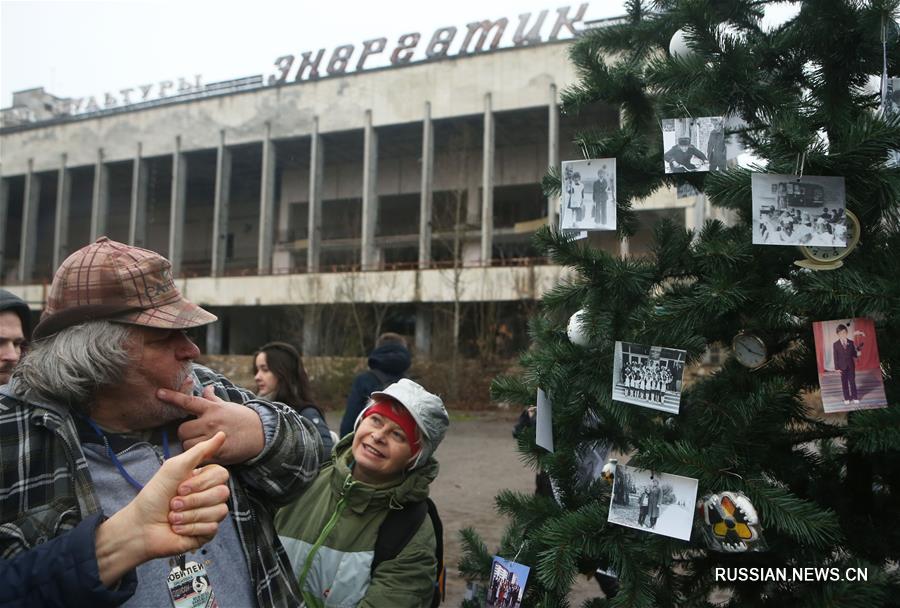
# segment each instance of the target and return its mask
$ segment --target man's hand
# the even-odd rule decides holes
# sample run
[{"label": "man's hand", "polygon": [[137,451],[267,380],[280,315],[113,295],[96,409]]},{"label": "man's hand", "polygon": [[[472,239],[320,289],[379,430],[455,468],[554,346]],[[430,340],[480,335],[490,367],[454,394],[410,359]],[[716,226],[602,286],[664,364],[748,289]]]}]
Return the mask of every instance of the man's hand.
[{"label": "man's hand", "polygon": [[227,436],[225,443],[214,456],[213,461],[221,465],[240,464],[257,456],[265,447],[265,437],[262,422],[256,412],[251,408],[225,401],[216,396],[212,385],[204,388],[202,396],[192,396],[165,389],[158,389],[157,397],[192,414],[197,417],[179,425],[178,435],[186,450],[221,431],[225,432]]},{"label": "man's hand", "polygon": [[108,586],[119,579],[128,571],[149,560],[195,550],[213,538],[218,529],[218,525],[227,515],[228,482],[229,472],[221,466],[211,465],[196,469],[200,463],[209,459],[221,448],[226,439],[224,433],[219,433],[212,438],[179,455],[167,460],[136,497],[127,505],[99,526],[96,533],[96,554],[101,581]]}]

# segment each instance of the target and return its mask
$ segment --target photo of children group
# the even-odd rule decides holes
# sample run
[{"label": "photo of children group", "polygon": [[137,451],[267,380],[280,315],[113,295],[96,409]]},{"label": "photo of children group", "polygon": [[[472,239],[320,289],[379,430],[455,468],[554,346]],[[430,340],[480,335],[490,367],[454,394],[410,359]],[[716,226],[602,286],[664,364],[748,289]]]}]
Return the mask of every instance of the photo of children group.
[{"label": "photo of children group", "polygon": [[846,245],[847,235],[845,205],[845,183],[843,177],[823,176],[804,176],[754,173],[751,177],[753,216],[753,243],[764,245],[799,245],[829,247],[842,247]]},{"label": "photo of children group", "polygon": [[486,608],[520,608],[530,568],[521,564],[495,556],[492,564],[491,575],[487,598]]},{"label": "photo of children group", "polygon": [[686,351],[658,346],[649,346],[617,341],[615,345],[614,366],[613,399],[675,414],[679,412],[683,373],[686,359]]},{"label": "photo of children group", "polygon": [[698,480],[671,474],[656,473],[624,465],[617,465],[609,511],[608,522],[684,540],[690,539],[697,493]]},{"label": "photo of children group", "polygon": [[817,322],[813,323],[819,379],[824,412],[829,413],[887,407],[887,403],[873,321],[866,318],[847,319]]},{"label": "photo of children group", "polygon": [[562,191],[560,225],[560,230],[616,230],[616,158],[609,159],[594,159],[578,161],[563,161],[562,166]]}]

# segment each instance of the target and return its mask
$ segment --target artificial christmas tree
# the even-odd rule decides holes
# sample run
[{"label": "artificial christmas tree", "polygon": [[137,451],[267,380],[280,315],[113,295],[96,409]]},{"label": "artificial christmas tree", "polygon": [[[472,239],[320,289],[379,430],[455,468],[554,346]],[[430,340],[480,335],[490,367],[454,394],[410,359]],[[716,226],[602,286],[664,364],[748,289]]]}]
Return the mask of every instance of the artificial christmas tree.
[{"label": "artificial christmas tree", "polygon": [[[554,453],[535,447],[533,434],[524,433],[518,443],[526,461],[551,476],[556,498],[501,492],[496,503],[511,520],[498,554],[532,567],[523,606],[566,607],[566,595],[576,575],[610,567],[618,576],[620,589],[614,600],[594,599],[591,606],[729,606],[899,606],[900,512],[900,190],[900,170],[889,166],[889,150],[900,147],[900,119],[879,113],[880,97],[866,90],[871,75],[897,74],[900,62],[896,33],[897,1],[803,1],[799,14],[771,31],[759,27],[767,2],[757,0],[628,2],[628,16],[619,24],[587,31],[573,44],[571,55],[582,80],[563,94],[563,111],[573,114],[593,103],[609,103],[621,108],[620,130],[601,134],[586,124],[578,142],[585,159],[616,158],[617,232],[624,239],[637,228],[632,203],[665,186],[692,185],[716,207],[731,212],[731,222],[708,221],[694,233],[668,221],[655,226],[652,255],[622,259],[546,228],[535,236],[556,262],[577,269],[577,278],[548,292],[531,324],[533,347],[522,356],[523,375],[495,379],[493,398],[528,406],[540,387],[553,403]],[[798,247],[753,245],[751,173],[844,177],[847,209],[859,219],[858,243],[837,268],[800,268]],[[630,468],[696,479],[703,508],[687,541],[609,523],[613,485],[578,474],[578,460],[603,445],[627,457]],[[825,415],[819,397],[813,322],[857,318],[874,321],[888,407]],[[683,390],[677,415],[614,400],[614,361],[616,341],[686,350],[689,364],[697,362],[709,348],[734,346],[735,354],[712,374],[697,378]],[[750,164],[707,173],[664,173],[661,119],[726,116],[728,134],[738,136],[752,157]],[[462,572],[471,579],[486,579],[492,556],[473,530],[465,530]],[[583,307],[587,347],[571,343],[565,335],[568,318]],[[765,534],[765,544],[752,542],[753,550],[721,550],[730,530],[737,535]],[[560,193],[560,169],[552,169],[544,184],[548,193]],[[690,52],[667,53],[674,33],[683,35]],[[853,582],[854,568],[865,569],[867,582]],[[787,580],[728,580],[782,576]]]}]

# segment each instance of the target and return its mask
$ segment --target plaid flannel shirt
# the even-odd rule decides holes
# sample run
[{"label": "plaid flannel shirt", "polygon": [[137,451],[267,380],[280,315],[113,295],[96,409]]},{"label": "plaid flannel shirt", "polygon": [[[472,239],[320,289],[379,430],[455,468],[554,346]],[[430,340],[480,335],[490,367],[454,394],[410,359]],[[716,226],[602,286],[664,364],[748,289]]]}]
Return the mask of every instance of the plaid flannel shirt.
[{"label": "plaid flannel shirt", "polygon": [[[72,416],[64,405],[43,403],[26,403],[7,392],[0,395],[0,559],[7,559],[74,528],[83,518],[101,511]],[[290,564],[274,529],[273,521],[276,509],[296,498],[317,475],[320,440],[314,425],[283,404],[259,400],[250,392],[235,386],[223,376],[199,365],[194,365],[195,387],[213,385],[219,398],[260,410],[269,410],[267,418],[275,420],[274,434],[266,436],[266,446],[258,456],[245,463],[228,467],[231,473],[229,507],[249,568],[252,584],[260,607],[298,606],[300,597]]]}]

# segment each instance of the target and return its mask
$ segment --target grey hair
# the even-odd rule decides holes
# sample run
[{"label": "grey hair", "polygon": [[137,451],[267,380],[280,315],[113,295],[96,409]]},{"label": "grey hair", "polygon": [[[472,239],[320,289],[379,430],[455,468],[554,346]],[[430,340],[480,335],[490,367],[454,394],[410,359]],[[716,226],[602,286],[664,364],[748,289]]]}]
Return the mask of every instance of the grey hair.
[{"label": "grey hair", "polygon": [[98,388],[122,382],[131,359],[129,345],[132,334],[130,326],[103,320],[97,320],[66,328],[57,333],[32,343],[27,354],[17,366],[12,376],[16,385],[16,391],[28,401],[51,402],[70,406],[86,414]]}]

